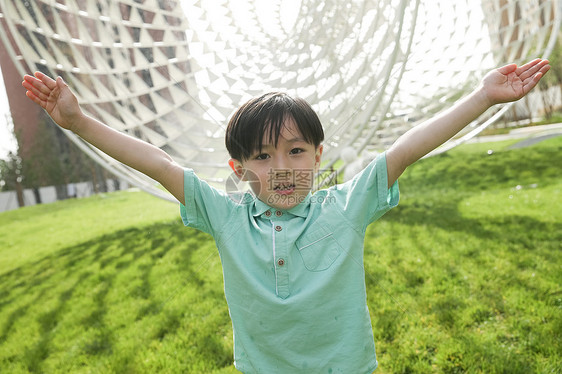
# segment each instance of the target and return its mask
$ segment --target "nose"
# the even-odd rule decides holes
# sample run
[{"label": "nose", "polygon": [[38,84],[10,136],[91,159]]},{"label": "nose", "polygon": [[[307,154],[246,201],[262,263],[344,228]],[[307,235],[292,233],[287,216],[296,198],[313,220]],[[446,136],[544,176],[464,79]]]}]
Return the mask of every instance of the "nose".
[{"label": "nose", "polygon": [[275,157],[275,161],[273,167],[273,172],[276,177],[283,177],[289,175],[290,175],[291,172],[290,161],[286,156],[282,155]]}]

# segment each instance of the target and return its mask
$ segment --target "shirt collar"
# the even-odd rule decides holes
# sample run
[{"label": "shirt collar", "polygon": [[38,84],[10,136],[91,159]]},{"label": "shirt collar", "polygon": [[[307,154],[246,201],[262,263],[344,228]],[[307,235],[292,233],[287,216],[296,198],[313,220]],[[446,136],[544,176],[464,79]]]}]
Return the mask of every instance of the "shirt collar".
[{"label": "shirt collar", "polygon": [[301,203],[287,211],[288,212],[296,216],[305,217],[308,215],[310,207],[312,193],[310,191],[305,198]]},{"label": "shirt collar", "polygon": [[[308,215],[310,205],[311,197],[311,192],[309,192],[302,202],[296,206],[286,211],[286,212],[296,216],[305,217]],[[257,198],[254,198],[254,205],[252,209],[252,215],[255,217],[259,216],[263,214],[268,210],[276,211],[274,210],[276,209],[271,207]]]},{"label": "shirt collar", "polygon": [[252,215],[255,217],[259,216],[266,212],[267,210],[272,209],[272,208],[260,200],[256,197],[253,202]]}]

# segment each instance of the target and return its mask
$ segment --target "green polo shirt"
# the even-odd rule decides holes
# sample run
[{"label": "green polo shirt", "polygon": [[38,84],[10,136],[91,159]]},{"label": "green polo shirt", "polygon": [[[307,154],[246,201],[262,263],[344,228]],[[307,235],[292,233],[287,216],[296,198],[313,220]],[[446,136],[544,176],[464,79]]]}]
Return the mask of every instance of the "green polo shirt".
[{"label": "green polo shirt", "polygon": [[279,211],[256,199],[249,193],[242,199],[233,199],[199,179],[191,170],[186,169],[184,175],[185,205],[181,205],[181,214],[184,224],[211,234],[215,240],[222,262],[225,294],[233,326],[234,336],[234,358],[236,368],[245,373],[360,373],[372,373],[377,365],[373,335],[367,303],[363,257],[364,238],[367,226],[397,204],[399,195],[397,182],[388,190],[386,160],[384,152],[349,182],[309,194],[304,201],[290,210]]}]

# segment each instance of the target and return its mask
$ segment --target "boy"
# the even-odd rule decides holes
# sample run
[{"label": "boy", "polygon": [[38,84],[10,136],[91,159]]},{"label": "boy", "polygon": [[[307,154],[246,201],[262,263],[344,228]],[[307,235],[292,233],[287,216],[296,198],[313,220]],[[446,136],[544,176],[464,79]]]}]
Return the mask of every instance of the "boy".
[{"label": "boy", "polygon": [[548,61],[536,59],[520,67],[513,64],[491,71],[476,90],[444,112],[409,131],[349,182],[311,194],[313,175],[319,166],[322,154],[323,130],[317,116],[306,102],[278,93],[267,94],[246,103],[233,115],[226,132],[226,145],[231,157],[229,164],[239,178],[248,181],[253,192],[237,202],[202,181],[190,169],[184,169],[158,148],[118,132],[82,114],[76,99],[60,77],[55,81],[41,73],[25,77],[23,84],[30,99],[42,106],[59,125],[74,132],[109,155],[157,180],[178,199],[183,223],[214,236],[221,257],[226,297],[234,329],[234,353],[236,369],[246,373],[371,373],[377,366],[371,324],[366,302],[365,274],[363,268],[363,241],[367,226],[398,203],[398,178],[408,166],[450,138],[492,105],[519,99],[529,92],[549,69]]}]

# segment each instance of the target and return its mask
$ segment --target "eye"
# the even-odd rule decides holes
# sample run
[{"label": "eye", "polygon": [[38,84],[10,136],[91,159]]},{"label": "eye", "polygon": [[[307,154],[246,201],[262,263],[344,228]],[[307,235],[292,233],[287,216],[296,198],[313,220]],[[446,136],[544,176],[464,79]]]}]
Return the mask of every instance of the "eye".
[{"label": "eye", "polygon": [[260,154],[255,157],[256,160],[264,160],[270,157],[268,154],[264,153],[262,154]]},{"label": "eye", "polygon": [[293,148],[290,152],[290,154],[299,154],[305,151],[301,148]]}]

